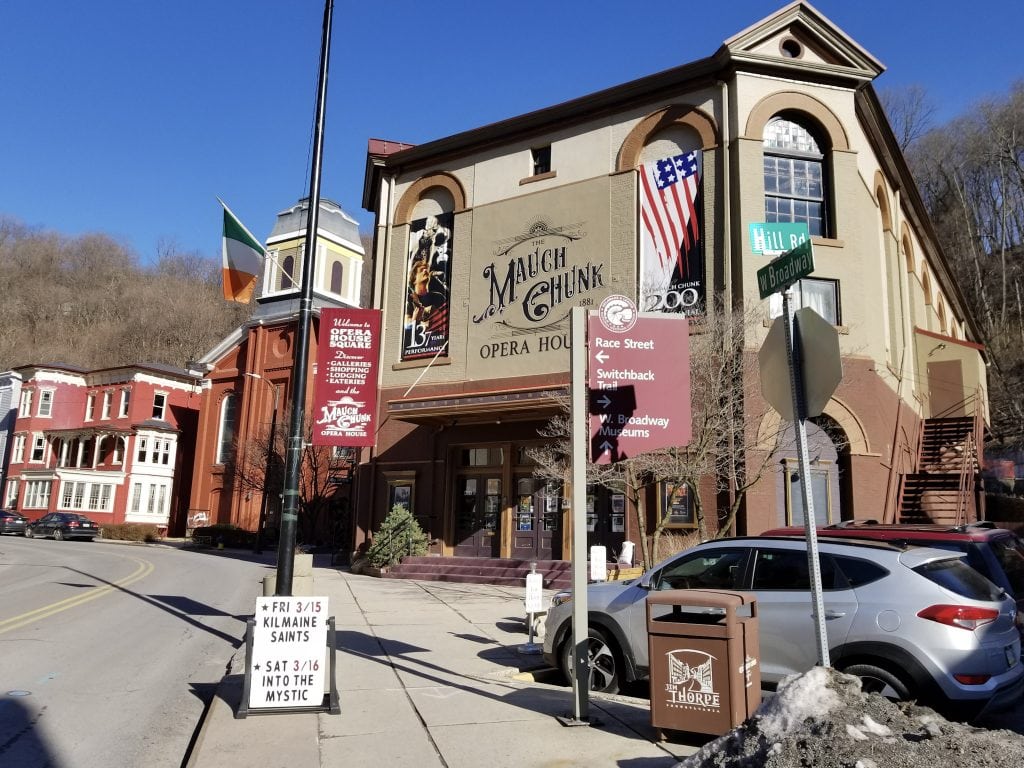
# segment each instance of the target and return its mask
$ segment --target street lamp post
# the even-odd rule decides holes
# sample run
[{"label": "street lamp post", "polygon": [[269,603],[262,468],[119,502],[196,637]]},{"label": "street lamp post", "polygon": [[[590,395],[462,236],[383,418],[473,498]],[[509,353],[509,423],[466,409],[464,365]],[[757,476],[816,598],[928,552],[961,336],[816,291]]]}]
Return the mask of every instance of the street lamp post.
[{"label": "street lamp post", "polygon": [[268,500],[268,486],[273,466],[273,459],[275,455],[276,433],[276,426],[279,404],[279,398],[280,390],[278,386],[272,383],[259,374],[246,372],[246,376],[262,381],[272,388],[274,395],[274,399],[267,450],[267,457],[263,482],[261,503],[253,552],[257,554],[262,554],[262,538],[267,516]]}]

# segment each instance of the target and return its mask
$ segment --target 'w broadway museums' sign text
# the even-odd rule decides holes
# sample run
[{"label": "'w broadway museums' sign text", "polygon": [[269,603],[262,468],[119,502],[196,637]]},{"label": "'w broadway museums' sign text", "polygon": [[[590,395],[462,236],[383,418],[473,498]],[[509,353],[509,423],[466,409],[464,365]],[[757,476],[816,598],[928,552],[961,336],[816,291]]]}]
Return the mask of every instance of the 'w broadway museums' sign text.
[{"label": "'w broadway museums' sign text", "polygon": [[682,316],[645,314],[638,317],[633,325],[623,330],[612,330],[601,321],[599,312],[590,312],[588,319],[590,444],[592,460],[598,463],[615,462],[648,451],[689,444],[691,436],[688,321]]}]

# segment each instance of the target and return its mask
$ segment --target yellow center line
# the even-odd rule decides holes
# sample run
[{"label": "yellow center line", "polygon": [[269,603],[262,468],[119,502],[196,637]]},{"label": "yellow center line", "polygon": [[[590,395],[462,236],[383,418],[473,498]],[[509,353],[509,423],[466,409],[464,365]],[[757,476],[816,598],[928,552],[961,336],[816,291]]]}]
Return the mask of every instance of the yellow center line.
[{"label": "yellow center line", "polygon": [[135,582],[150,574],[155,567],[151,562],[128,558],[139,565],[133,573],[118,581],[91,589],[88,591],[7,619],[0,621],[0,635],[33,622],[56,614],[103,596],[111,592]]}]

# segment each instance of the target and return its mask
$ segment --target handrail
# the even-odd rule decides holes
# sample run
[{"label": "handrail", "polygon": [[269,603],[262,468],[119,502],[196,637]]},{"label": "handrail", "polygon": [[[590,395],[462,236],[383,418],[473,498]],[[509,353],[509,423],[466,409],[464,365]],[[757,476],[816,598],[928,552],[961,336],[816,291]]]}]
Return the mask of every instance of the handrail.
[{"label": "handrail", "polygon": [[[972,426],[971,432],[965,436],[964,447],[960,469],[959,490],[957,501],[956,524],[960,525],[966,522],[968,499],[969,495],[973,495],[976,485],[976,474],[981,472],[983,465],[983,455],[984,423],[980,387],[970,396],[973,401]],[[969,400],[965,397],[964,404]]]}]

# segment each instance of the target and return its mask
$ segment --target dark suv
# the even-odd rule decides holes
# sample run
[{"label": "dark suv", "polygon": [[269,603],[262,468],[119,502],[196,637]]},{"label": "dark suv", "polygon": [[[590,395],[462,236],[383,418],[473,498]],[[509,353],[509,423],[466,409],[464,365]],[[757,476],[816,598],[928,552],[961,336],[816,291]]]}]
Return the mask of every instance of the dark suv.
[{"label": "dark suv", "polygon": [[[881,524],[874,520],[851,520],[816,529],[819,537],[863,538],[952,550],[965,553],[967,563],[1014,597],[1020,611],[1024,612],[1024,542],[1013,531],[997,528],[990,520],[953,527],[938,525]],[[781,536],[804,535],[804,527],[794,526],[766,531],[763,536]]]}]

